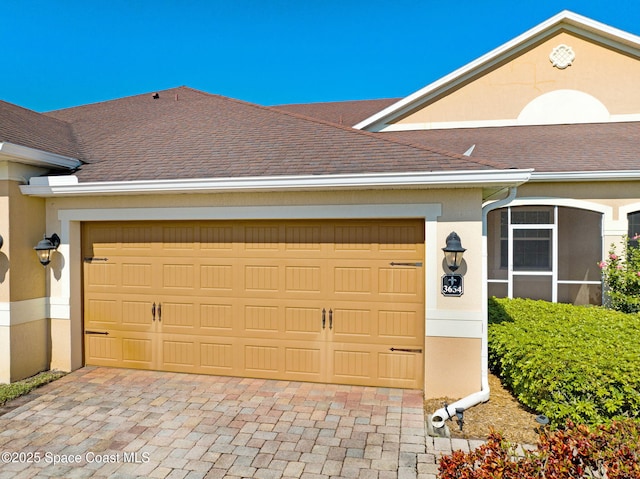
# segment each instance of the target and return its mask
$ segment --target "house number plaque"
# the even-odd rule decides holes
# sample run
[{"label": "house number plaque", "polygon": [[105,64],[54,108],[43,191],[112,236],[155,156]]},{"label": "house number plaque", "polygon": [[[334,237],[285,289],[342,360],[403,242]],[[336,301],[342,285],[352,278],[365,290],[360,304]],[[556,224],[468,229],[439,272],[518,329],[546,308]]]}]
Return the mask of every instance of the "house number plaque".
[{"label": "house number plaque", "polygon": [[461,296],[463,293],[463,277],[458,274],[447,274],[442,276],[442,287],[441,291],[444,296]]}]

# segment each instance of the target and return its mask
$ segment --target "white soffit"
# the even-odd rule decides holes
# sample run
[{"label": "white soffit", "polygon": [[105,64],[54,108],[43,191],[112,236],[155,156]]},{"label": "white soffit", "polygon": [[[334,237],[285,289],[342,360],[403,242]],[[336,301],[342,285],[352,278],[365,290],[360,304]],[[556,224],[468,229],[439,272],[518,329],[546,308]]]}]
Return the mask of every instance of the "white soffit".
[{"label": "white soffit", "polygon": [[371,131],[382,131],[387,126],[386,122],[409,111],[420,103],[426,101],[451,89],[473,77],[486,71],[509,56],[515,55],[541,39],[554,34],[562,28],[636,56],[640,56],[640,37],[566,10],[565,10],[515,38],[462,67],[432,83],[355,125],[354,128]]},{"label": "white soffit", "polygon": [[93,182],[81,183],[76,176],[33,177],[28,184],[20,186],[22,193],[31,196],[51,197],[52,196],[107,195],[192,193],[237,192],[288,190],[382,189],[405,188],[443,188],[502,187],[519,185],[529,180],[533,169],[510,169],[508,170],[483,170],[440,172],[393,173],[375,174],[298,176],[219,178],[162,180],[107,182]]}]

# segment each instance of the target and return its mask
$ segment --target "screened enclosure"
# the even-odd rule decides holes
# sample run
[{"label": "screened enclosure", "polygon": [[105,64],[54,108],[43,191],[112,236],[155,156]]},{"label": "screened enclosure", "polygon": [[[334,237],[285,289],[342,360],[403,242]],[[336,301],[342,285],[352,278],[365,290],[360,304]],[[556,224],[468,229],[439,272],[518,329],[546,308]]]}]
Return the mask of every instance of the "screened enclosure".
[{"label": "screened enclosure", "polygon": [[503,297],[518,297],[576,304],[602,304],[602,287],[598,263],[602,257],[602,213],[574,208],[554,206],[520,206],[494,210],[488,214],[488,291],[490,296]]}]

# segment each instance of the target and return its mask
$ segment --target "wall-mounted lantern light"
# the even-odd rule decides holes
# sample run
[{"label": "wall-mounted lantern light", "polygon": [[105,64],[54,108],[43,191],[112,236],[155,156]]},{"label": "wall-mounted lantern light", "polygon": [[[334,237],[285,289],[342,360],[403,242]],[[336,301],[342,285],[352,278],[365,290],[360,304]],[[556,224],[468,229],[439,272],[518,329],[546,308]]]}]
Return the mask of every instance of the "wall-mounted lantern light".
[{"label": "wall-mounted lantern light", "polygon": [[460,238],[455,232],[451,232],[448,236],[446,240],[446,246],[442,250],[444,251],[446,264],[451,271],[454,272],[460,267],[462,261],[463,253],[467,250],[462,247]]},{"label": "wall-mounted lantern light", "polygon": [[60,244],[60,239],[58,235],[54,233],[52,236],[48,237],[44,236],[44,237],[34,248],[38,256],[40,262],[45,268],[50,262],[50,257],[52,251],[57,249]]}]

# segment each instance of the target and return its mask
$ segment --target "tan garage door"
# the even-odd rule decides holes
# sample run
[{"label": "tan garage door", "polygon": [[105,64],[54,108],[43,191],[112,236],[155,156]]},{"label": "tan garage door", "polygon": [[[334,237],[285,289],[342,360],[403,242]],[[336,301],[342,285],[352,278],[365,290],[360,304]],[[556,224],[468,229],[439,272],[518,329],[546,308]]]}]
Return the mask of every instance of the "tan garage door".
[{"label": "tan garage door", "polygon": [[424,221],[381,221],[207,222],[167,222],[87,223],[83,227],[85,364],[184,372],[393,387],[422,388],[423,379],[424,309]]}]

